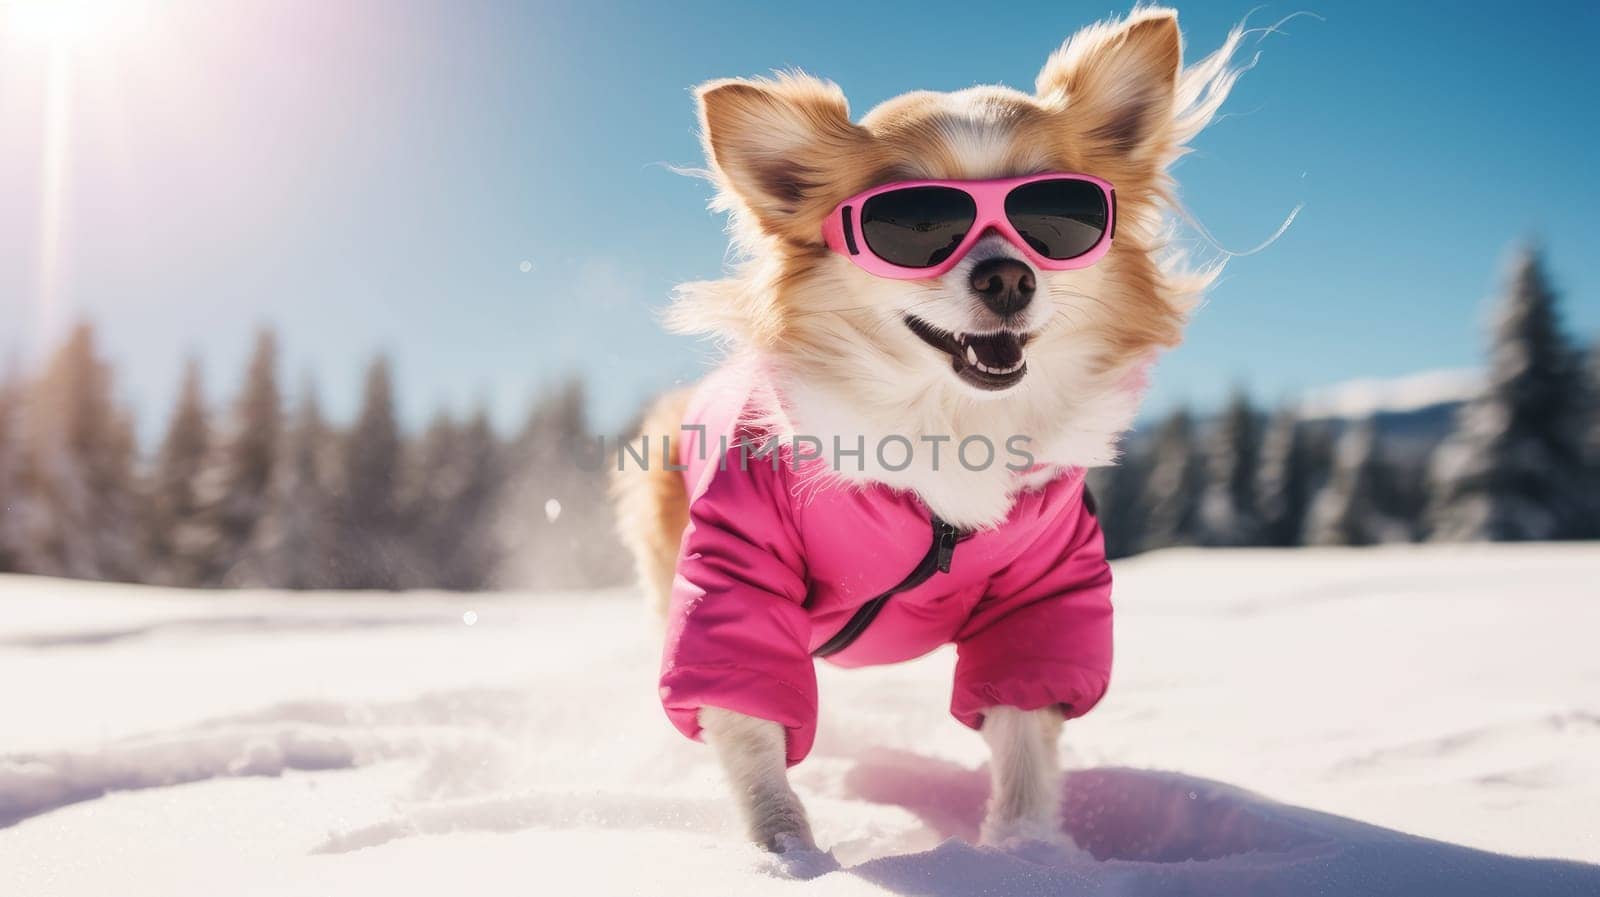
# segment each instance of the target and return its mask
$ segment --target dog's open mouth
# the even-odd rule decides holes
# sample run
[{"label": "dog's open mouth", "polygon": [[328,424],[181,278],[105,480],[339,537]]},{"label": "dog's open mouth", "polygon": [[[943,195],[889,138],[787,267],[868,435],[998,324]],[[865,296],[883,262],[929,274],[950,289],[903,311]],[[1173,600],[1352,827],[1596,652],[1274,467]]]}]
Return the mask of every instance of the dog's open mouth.
[{"label": "dog's open mouth", "polygon": [[954,371],[964,381],[978,388],[995,391],[1005,390],[1019,383],[1026,376],[1027,368],[1024,351],[1031,334],[1009,331],[981,334],[958,333],[952,334],[939,329],[914,316],[906,315],[904,320],[908,328],[927,344],[948,354]]}]

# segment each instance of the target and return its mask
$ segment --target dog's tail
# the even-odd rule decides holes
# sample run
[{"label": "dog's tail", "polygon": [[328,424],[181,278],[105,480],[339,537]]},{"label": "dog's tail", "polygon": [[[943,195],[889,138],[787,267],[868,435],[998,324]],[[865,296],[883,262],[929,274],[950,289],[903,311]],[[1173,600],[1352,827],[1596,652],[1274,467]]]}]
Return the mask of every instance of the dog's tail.
[{"label": "dog's tail", "polygon": [[[666,463],[652,463],[647,466],[622,464],[613,476],[611,488],[619,536],[634,557],[639,583],[651,612],[659,619],[664,619],[670,597],[680,543],[688,522],[688,495],[681,471],[668,470]],[[661,396],[646,410],[641,427],[651,450],[668,440],[667,458],[676,458],[679,450],[680,429],[692,390],[685,388]]]}]

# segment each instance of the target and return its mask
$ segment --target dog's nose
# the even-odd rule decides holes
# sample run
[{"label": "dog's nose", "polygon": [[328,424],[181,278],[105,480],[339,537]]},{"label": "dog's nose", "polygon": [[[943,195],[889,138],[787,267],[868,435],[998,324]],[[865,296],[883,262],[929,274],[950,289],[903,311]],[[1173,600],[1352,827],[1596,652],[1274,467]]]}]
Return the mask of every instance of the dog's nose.
[{"label": "dog's nose", "polygon": [[969,281],[972,289],[990,310],[1001,316],[1008,316],[1024,310],[1032,300],[1036,287],[1035,279],[1031,268],[1019,260],[1001,257],[988,259],[979,263],[972,269]]}]

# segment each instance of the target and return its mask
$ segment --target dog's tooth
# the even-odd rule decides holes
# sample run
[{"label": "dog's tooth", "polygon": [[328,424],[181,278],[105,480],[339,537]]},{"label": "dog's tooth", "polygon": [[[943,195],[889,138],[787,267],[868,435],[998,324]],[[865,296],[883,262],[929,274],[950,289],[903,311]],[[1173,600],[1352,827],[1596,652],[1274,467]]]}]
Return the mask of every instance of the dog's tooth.
[{"label": "dog's tooth", "polygon": [[977,365],[978,367],[983,368],[978,362],[975,350],[972,346],[968,345],[966,349],[966,359],[969,364]]}]

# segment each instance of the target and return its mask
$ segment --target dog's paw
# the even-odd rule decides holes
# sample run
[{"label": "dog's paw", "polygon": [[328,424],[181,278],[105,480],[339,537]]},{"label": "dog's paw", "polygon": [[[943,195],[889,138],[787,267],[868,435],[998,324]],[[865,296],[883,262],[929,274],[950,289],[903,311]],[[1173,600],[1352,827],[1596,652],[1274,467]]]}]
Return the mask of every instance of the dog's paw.
[{"label": "dog's paw", "polygon": [[770,851],[767,866],[772,873],[784,877],[801,880],[809,880],[838,870],[842,867],[831,852],[819,850],[809,838],[799,835],[786,833],[775,836],[767,847]]},{"label": "dog's paw", "polygon": [[1070,838],[1060,827],[1055,819],[1025,817],[1002,819],[991,817],[983,822],[980,832],[980,845],[985,846],[1001,846],[1007,843],[1022,841],[1052,842],[1064,839],[1070,842]]},{"label": "dog's paw", "polygon": [[1033,862],[1049,865],[1062,865],[1093,860],[1093,856],[1078,846],[1072,838],[1052,821],[1036,819],[987,820],[981,830],[980,845],[1005,852]]}]

